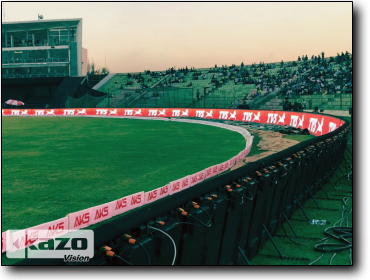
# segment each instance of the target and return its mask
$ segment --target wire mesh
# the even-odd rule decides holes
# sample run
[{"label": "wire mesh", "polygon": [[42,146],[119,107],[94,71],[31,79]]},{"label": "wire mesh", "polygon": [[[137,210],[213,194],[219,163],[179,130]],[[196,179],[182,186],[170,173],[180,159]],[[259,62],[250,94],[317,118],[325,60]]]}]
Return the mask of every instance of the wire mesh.
[{"label": "wire mesh", "polygon": [[67,99],[65,106],[67,108],[90,108],[97,107],[97,105],[101,103],[103,100],[107,98],[107,95],[106,95],[99,97],[94,97],[88,94],[87,94],[80,98],[72,98],[68,96]]}]

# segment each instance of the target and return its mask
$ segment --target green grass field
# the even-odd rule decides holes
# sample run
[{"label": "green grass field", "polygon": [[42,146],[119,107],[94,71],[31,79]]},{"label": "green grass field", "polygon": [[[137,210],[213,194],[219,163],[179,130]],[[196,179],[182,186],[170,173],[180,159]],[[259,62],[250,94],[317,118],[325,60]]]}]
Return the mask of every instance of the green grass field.
[{"label": "green grass field", "polygon": [[253,133],[253,137],[254,136],[252,148],[249,154],[248,155],[248,156],[252,156],[254,155],[263,153],[265,151],[260,150],[260,148],[256,145],[259,144],[262,138],[260,137],[258,133]]},{"label": "green grass field", "polygon": [[294,135],[287,135],[283,136],[283,138],[293,140],[300,142],[301,142],[317,137],[314,135],[296,135],[292,134]]},{"label": "green grass field", "polygon": [[151,190],[162,186],[172,181],[197,172],[215,164],[225,161],[238,154],[245,146],[245,139],[240,134],[227,130],[205,125],[164,121],[88,118],[57,118],[2,118],[2,230],[27,228],[61,218],[70,213],[108,202],[137,192]]}]

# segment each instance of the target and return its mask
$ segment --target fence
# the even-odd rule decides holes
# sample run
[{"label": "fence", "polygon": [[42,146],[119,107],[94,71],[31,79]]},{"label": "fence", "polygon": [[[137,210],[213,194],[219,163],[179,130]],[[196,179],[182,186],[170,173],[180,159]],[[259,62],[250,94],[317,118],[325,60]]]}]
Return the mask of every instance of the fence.
[{"label": "fence", "polygon": [[97,84],[108,75],[106,74],[95,75],[93,74],[88,74],[87,77],[88,86],[91,88],[95,86]]},{"label": "fence", "polygon": [[100,97],[94,97],[88,94],[85,94],[83,97],[79,98],[73,98],[69,96],[67,96],[67,100],[65,103],[65,108],[93,108],[95,107],[105,99],[106,99],[108,95],[104,95]]},{"label": "fence", "polygon": [[114,96],[112,95],[108,95],[107,98],[98,104],[98,107],[103,108],[164,108],[168,107],[175,108],[182,108],[190,106],[194,101],[192,88],[161,87],[155,88],[149,88],[143,89],[131,88],[127,88],[120,90],[120,93]]},{"label": "fence", "polygon": [[[293,121],[302,122],[303,127],[317,132],[321,129],[321,136],[303,142],[278,153],[203,182],[196,186],[163,198],[105,224],[95,229],[95,238],[96,256],[87,264],[92,265],[125,265],[121,259],[102,255],[100,248],[104,245],[110,246],[117,255],[129,262],[138,265],[147,265],[150,258],[152,265],[168,265],[172,263],[180,265],[212,265],[245,264],[243,254],[248,258],[253,257],[264,244],[270,235],[274,235],[283,222],[282,216],[290,218],[295,210],[320,189],[324,182],[332,176],[336,168],[344,158],[349,130],[349,122],[323,114],[318,115],[302,113],[258,111],[263,123],[277,123],[277,115],[287,117],[286,123],[295,126]],[[41,259],[25,259],[17,265],[40,265],[64,264],[63,260]],[[128,244],[125,234],[131,235],[137,240],[135,244]],[[236,120],[250,111],[240,111]],[[220,119],[227,114],[219,112]],[[73,115],[75,110],[65,110]],[[104,110],[94,108],[98,113]],[[181,110],[172,110],[172,116],[176,112]],[[174,259],[174,245],[177,253]],[[252,111],[252,115],[257,115],[257,111]],[[235,114],[230,110],[227,115]],[[330,127],[323,128],[324,123]],[[316,122],[322,118],[321,124]],[[273,120],[269,117],[276,115]],[[122,109],[125,115],[127,110]]]},{"label": "fence", "polygon": [[[199,99],[196,95],[193,88],[161,87],[159,88],[151,88],[143,89],[129,88],[121,89],[119,94],[114,95],[110,94],[103,95],[104,97],[96,99],[88,94],[82,98],[78,99],[71,98],[69,97],[66,103],[66,108],[92,108],[95,106],[101,108],[170,108],[200,108],[209,109],[234,108],[238,105],[243,103],[242,99],[234,94],[223,97],[218,96],[201,92]],[[253,101],[258,98],[257,96]]]},{"label": "fence", "polygon": [[231,108],[235,108],[239,105],[243,104],[243,103],[242,99],[237,97],[233,95],[230,95],[226,97],[215,96],[211,95],[207,95],[200,98],[198,102],[195,102],[188,107],[191,108],[197,108],[214,109]]},{"label": "fence", "polygon": [[340,94],[327,95],[323,94],[311,95],[300,95],[295,98],[294,99],[294,95],[289,98],[289,102],[293,104],[296,102],[301,103],[305,101],[307,105],[307,109],[314,109],[314,107],[318,107],[319,109],[334,110],[341,110],[348,111],[349,108],[352,107],[352,94],[346,93],[338,93]]}]

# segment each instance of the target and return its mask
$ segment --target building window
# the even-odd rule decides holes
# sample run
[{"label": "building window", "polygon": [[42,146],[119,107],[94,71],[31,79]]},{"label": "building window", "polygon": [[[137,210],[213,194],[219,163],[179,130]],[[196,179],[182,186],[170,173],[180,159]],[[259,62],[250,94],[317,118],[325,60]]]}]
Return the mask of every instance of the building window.
[{"label": "building window", "polygon": [[50,45],[65,45],[69,43],[68,36],[68,29],[50,29]]},{"label": "building window", "polygon": [[76,40],[76,28],[70,28],[70,40],[71,42],[75,42]]}]

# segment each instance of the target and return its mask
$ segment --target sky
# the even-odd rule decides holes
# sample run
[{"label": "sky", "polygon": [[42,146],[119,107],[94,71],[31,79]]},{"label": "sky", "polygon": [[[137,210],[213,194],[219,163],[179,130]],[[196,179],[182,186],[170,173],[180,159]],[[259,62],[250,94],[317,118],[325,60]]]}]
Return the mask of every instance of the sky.
[{"label": "sky", "polygon": [[17,21],[37,20],[37,15],[41,14],[48,20],[54,19],[83,18],[83,47],[88,49],[88,56],[90,63],[94,61],[95,65],[100,68],[104,67],[105,62],[111,73],[141,72],[145,70],[158,71],[174,67],[179,68],[186,67],[205,68],[224,65],[235,65],[265,62],[292,61],[303,55],[317,55],[324,51],[326,56],[332,56],[345,51],[352,53],[352,2],[321,3],[315,2],[279,3],[245,3],[214,3],[142,3],[46,2],[22,3],[12,2],[3,4],[2,20],[8,22]]}]

